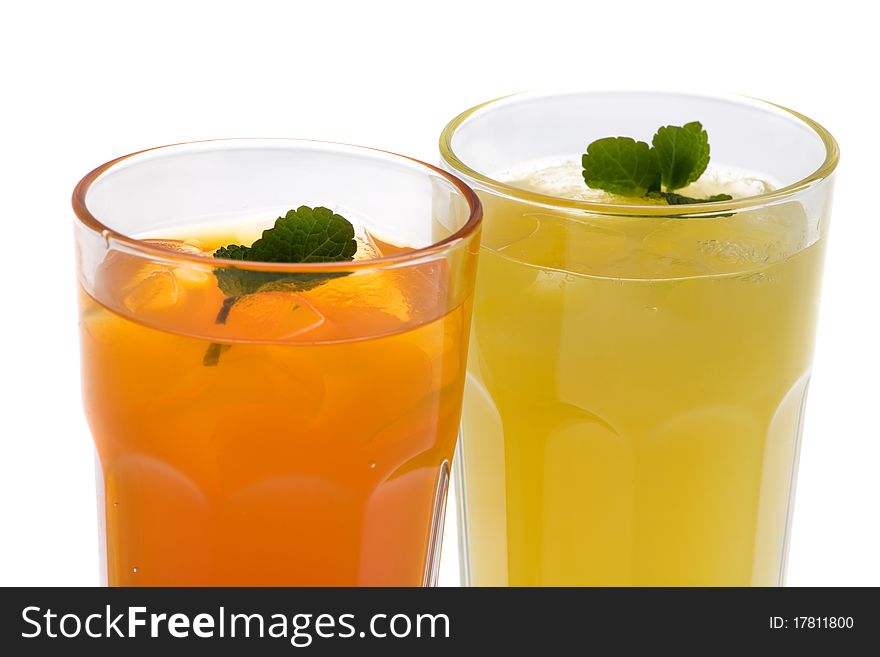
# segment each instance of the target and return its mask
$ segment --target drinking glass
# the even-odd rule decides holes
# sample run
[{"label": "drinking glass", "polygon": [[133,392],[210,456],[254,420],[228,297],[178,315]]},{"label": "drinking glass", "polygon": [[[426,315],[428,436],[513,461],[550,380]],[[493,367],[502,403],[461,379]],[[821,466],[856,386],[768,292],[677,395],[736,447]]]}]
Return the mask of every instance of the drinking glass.
[{"label": "drinking glass", "polygon": [[[445,167],[474,187],[484,206],[485,218],[457,467],[464,581],[474,585],[778,585],[783,582],[801,431],[810,370],[837,147],[831,135],[811,119],[773,104],[745,98],[638,92],[612,93],[517,94],[466,110],[446,127],[439,142]],[[557,195],[551,191],[561,162],[575,163],[594,139],[624,135],[648,142],[659,126],[701,121],[712,145],[709,181],[731,182],[740,193],[736,200],[673,206]],[[527,172],[542,172],[544,188],[516,182]]]},{"label": "drinking glass", "polygon": [[[76,221],[84,407],[96,448],[103,576],[110,585],[431,585],[435,584],[449,471],[458,432],[481,213],[475,194],[450,174],[409,158],[365,148],[297,140],[223,140],[170,146],[128,155],[97,168],[81,181],[72,195]],[[326,207],[354,223],[359,251],[352,262],[255,263],[211,257],[217,246],[252,243],[277,217],[302,206]],[[236,292],[235,281],[259,281],[259,287]]]}]

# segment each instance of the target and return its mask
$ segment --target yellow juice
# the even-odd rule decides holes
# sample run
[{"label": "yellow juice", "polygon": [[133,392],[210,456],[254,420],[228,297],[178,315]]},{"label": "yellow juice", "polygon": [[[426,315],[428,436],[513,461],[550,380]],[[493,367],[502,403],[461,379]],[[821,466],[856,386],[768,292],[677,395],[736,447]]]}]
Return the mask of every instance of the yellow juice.
[{"label": "yellow juice", "polygon": [[[803,406],[808,382],[825,238],[824,227],[810,224],[801,203],[791,202],[715,218],[588,216],[481,192],[485,215],[463,417],[461,483],[466,500],[463,515],[469,582],[477,585],[777,585],[781,581]],[[559,182],[577,176],[576,164],[538,169],[511,184],[551,195],[576,195]],[[716,192],[764,185],[761,181],[706,176]]]}]

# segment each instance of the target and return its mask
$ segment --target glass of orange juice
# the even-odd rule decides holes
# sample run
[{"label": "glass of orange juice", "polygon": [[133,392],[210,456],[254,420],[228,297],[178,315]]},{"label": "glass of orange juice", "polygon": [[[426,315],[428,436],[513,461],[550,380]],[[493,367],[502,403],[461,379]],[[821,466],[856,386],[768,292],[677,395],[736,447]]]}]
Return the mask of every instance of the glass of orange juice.
[{"label": "glass of orange juice", "polygon": [[[445,165],[477,189],[485,214],[458,464],[465,581],[475,585],[773,585],[782,584],[804,406],[809,378],[837,147],[829,132],[801,114],[752,99],[679,94],[575,92],[515,95],[468,110],[448,124],[440,140]],[[682,193],[708,202],[671,205],[657,192],[635,198],[586,186],[582,153],[596,140],[624,136],[647,144],[660,126],[680,126],[701,121],[712,152],[706,171]]]},{"label": "glass of orange juice", "polygon": [[[168,146],[118,158],[88,173],[74,191],[84,404],[97,452],[103,576],[109,585],[433,585],[436,577],[450,464],[458,433],[481,214],[475,194],[450,174],[409,158],[364,148],[298,140],[226,140]],[[254,262],[212,257],[220,246],[253,244],[281,216],[303,205],[343,216],[352,225],[352,254],[346,261]],[[228,284],[229,280],[261,282],[241,291]]]}]

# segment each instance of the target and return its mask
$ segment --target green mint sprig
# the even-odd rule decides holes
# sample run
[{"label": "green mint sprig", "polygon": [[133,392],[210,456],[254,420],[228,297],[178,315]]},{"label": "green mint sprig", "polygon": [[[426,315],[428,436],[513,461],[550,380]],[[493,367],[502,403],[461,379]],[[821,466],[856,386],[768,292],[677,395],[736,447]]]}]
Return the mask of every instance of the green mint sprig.
[{"label": "green mint sprig", "polygon": [[[263,231],[262,236],[250,246],[231,244],[214,251],[214,257],[246,262],[287,263],[313,263],[342,262],[352,260],[357,250],[354,227],[347,219],[327,208],[301,206],[276,220],[273,227]],[[310,289],[332,278],[343,276],[344,272],[317,274],[298,274],[252,271],[233,268],[222,268],[215,271],[219,287],[230,298],[266,291],[288,290],[299,291]]]},{"label": "green mint sprig", "polygon": [[589,187],[624,196],[649,198],[666,201],[669,205],[676,205],[731,200],[732,196],[725,194],[714,195],[704,199],[691,198],[674,192],[695,181],[703,174],[709,164],[710,150],[707,133],[699,122],[694,121],[681,126],[663,126],[654,134],[651,145],[628,137],[609,137],[591,142],[582,158],[583,177]]},{"label": "green mint sprig", "polygon": [[[264,230],[261,237],[250,246],[232,244],[216,249],[213,257],[245,262],[292,263],[319,263],[352,261],[357,250],[354,227],[347,219],[327,208],[301,206],[276,220],[272,228]],[[269,291],[307,291],[333,278],[345,276],[347,272],[305,273],[296,274],[245,270],[229,267],[217,268],[214,273],[219,287],[226,297],[215,319],[218,324],[225,323],[234,305],[242,296]],[[232,345],[211,343],[202,359],[205,366],[217,366],[221,355]]]}]

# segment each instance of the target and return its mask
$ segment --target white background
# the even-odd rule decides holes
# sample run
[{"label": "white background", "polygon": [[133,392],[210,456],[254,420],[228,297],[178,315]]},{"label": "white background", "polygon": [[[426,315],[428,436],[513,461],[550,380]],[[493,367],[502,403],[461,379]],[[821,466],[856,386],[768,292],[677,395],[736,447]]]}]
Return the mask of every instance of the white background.
[{"label": "white background", "polygon": [[[481,101],[525,89],[562,86],[596,89],[673,87],[698,92],[731,92],[759,97],[792,107],[827,125],[842,147],[814,374],[807,413],[788,578],[790,585],[880,585],[880,469],[878,271],[880,248],[880,145],[876,87],[879,61],[875,23],[849,2],[622,2],[615,0],[467,2],[377,1],[241,2],[39,2],[5,4],[0,21],[0,168],[0,268],[0,585],[96,584],[98,580],[93,451],[80,408],[70,191],[83,173],[118,155],[166,143],[230,136],[305,137],[377,146],[437,162],[437,134],[452,115]],[[454,521],[447,530],[441,580],[457,584]]]}]

